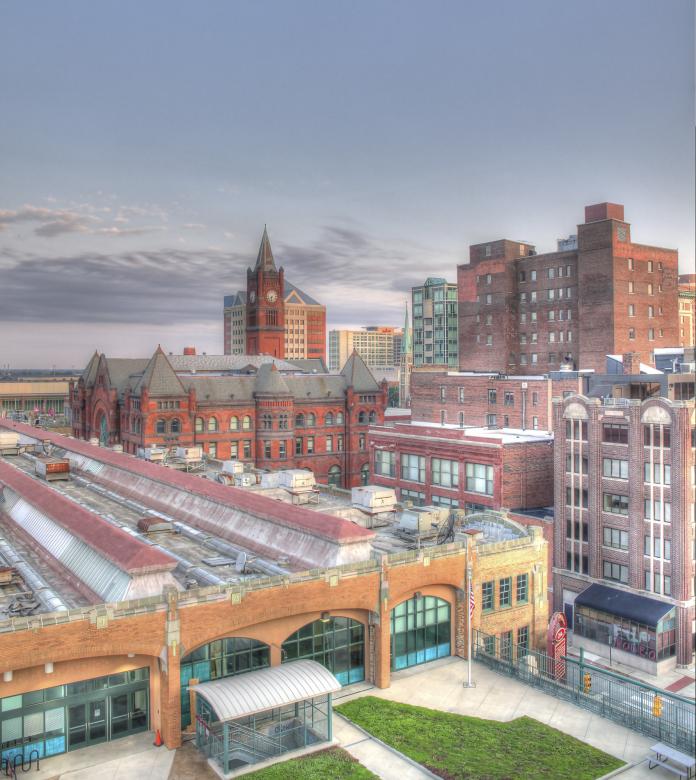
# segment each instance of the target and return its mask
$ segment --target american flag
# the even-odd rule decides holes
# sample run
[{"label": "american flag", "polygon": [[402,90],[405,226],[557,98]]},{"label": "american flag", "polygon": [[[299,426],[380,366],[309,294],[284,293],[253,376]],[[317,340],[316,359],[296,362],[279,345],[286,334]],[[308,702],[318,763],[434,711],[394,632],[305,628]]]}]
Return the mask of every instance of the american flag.
[{"label": "american flag", "polygon": [[469,594],[469,612],[470,620],[473,616],[475,605],[475,599],[473,585],[470,581]]}]

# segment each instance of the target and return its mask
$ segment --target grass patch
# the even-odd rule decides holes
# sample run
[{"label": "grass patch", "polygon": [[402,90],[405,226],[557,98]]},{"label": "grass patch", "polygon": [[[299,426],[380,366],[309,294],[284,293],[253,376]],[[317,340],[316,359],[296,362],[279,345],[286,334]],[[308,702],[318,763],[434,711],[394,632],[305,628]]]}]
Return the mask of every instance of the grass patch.
[{"label": "grass patch", "polygon": [[341,748],[334,747],[284,762],[244,775],[244,779],[257,780],[371,780],[377,777]]},{"label": "grass patch", "polygon": [[521,717],[509,722],[500,722],[433,710],[366,695],[337,706],[336,710],[378,738],[446,780],[538,780],[542,778],[557,780],[593,780],[625,764],[616,758],[529,717]]}]

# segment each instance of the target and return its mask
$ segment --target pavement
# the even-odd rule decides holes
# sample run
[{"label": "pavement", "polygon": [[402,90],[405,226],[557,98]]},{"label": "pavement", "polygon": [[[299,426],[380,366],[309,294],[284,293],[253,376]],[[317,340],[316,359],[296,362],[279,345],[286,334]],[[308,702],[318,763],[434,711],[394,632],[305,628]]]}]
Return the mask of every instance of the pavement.
[{"label": "pavement", "polygon": [[[649,770],[644,760],[656,740],[642,735],[586,710],[537,690],[509,677],[498,674],[477,662],[473,663],[474,688],[465,688],[462,683],[466,678],[466,662],[459,658],[452,657],[393,673],[390,689],[365,688],[353,692],[347,687],[337,699],[336,703],[368,694],[391,700],[460,714],[501,721],[509,721],[525,715],[533,718],[636,766],[631,767],[617,776],[624,780],[674,778],[673,774],[660,767]],[[340,745],[362,762],[361,754],[369,751],[370,769],[383,778],[397,777],[390,770],[395,757],[390,751],[376,744],[367,746],[357,740],[355,733],[335,730]],[[407,777],[399,771],[400,778]]]}]

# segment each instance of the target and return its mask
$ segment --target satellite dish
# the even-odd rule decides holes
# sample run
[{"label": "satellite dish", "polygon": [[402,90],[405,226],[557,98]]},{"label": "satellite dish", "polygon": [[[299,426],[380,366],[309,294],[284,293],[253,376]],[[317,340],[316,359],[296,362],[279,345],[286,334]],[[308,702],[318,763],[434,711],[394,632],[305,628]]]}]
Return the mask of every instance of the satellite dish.
[{"label": "satellite dish", "polygon": [[246,552],[242,551],[238,554],[235,563],[235,571],[239,574],[244,573],[247,561],[247,556]]}]

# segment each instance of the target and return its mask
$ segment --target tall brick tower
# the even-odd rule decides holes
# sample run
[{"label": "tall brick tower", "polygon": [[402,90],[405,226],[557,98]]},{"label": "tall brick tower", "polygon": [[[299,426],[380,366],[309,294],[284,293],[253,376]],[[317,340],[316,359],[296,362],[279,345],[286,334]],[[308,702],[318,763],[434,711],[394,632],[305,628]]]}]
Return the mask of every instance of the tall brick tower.
[{"label": "tall brick tower", "polygon": [[250,355],[265,354],[280,358],[285,358],[284,325],[284,269],[276,267],[265,225],[255,268],[247,270],[246,340],[246,353]]}]

